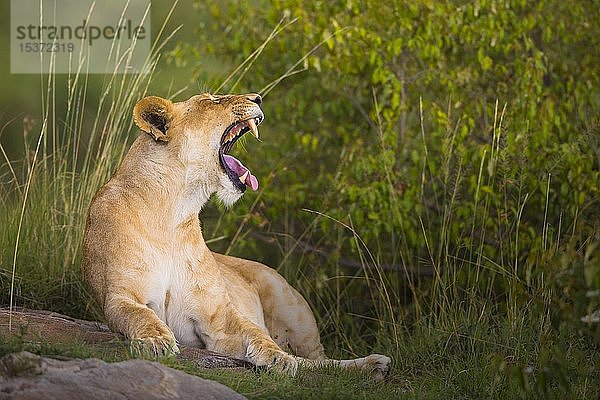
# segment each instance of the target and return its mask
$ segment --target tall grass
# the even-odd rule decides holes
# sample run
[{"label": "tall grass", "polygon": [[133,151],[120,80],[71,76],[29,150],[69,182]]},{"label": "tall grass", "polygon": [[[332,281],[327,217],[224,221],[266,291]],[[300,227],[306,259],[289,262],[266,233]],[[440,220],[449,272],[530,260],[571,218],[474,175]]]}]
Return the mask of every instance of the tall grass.
[{"label": "tall grass", "polygon": [[[50,309],[78,316],[100,317],[90,295],[81,281],[79,267],[84,224],[88,207],[95,192],[109,178],[131,142],[132,126],[131,111],[135,102],[144,96],[150,83],[162,48],[176,30],[165,36],[165,26],[176,4],[175,3],[158,34],[156,41],[139,74],[124,74],[116,72],[131,60],[126,56],[116,60],[113,54],[108,61],[114,63],[114,74],[104,76],[99,98],[92,97],[89,92],[91,76],[87,72],[88,62],[82,54],[74,55],[70,73],[63,75],[55,74],[53,59],[49,65],[49,70],[40,75],[41,93],[41,117],[33,119],[28,117],[23,121],[25,146],[23,160],[16,162],[10,160],[3,148],[2,153],[4,157],[0,172],[5,178],[2,183],[0,218],[0,250],[2,304]],[[125,54],[131,54],[136,45],[134,41]],[[112,51],[121,45],[114,40]],[[144,18],[150,18],[148,9]]]}]

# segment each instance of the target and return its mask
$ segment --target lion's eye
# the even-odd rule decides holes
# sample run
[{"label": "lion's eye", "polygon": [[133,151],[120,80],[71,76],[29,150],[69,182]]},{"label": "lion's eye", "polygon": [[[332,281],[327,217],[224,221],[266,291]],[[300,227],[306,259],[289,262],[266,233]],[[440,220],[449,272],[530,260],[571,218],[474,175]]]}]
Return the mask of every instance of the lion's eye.
[{"label": "lion's eye", "polygon": [[214,103],[219,105],[222,100],[222,98],[220,97],[216,97],[212,96],[211,98],[210,96],[210,100]]}]

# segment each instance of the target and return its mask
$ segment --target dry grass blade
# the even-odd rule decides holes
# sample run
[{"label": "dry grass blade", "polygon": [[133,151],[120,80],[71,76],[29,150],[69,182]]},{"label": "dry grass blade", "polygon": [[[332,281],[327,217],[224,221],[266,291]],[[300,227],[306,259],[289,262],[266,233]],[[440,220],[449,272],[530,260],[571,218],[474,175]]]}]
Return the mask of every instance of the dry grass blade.
[{"label": "dry grass blade", "polygon": [[264,97],[266,97],[270,91],[274,89],[279,83],[285,79],[298,73],[306,70],[306,67],[299,70],[295,69],[302,63],[311,55],[327,42],[327,41],[350,28],[346,27],[339,29],[326,37],[307,52],[294,64],[283,74],[279,77],[261,89],[259,93]]},{"label": "dry grass blade", "polygon": [[260,55],[269,43],[279,34],[288,27],[297,21],[297,17],[284,24],[285,21],[288,17],[284,15],[270,33],[260,46],[259,46],[241,63],[232,71],[216,89],[215,93],[219,92],[226,86],[228,82],[236,76],[241,69],[242,71],[235,82],[230,89],[230,91],[234,91],[237,86],[255,61]]}]

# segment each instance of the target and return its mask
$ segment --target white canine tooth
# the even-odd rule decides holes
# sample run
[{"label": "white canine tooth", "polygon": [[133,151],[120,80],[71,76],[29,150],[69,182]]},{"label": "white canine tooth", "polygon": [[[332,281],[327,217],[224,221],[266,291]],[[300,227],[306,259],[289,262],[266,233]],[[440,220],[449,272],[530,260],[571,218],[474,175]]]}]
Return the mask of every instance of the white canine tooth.
[{"label": "white canine tooth", "polygon": [[243,183],[245,183],[247,177],[249,173],[249,171],[247,171],[241,176],[239,176],[240,181]]},{"label": "white canine tooth", "polygon": [[248,119],[247,122],[249,128],[257,139],[259,138],[259,134],[258,129],[256,124],[255,119]]}]

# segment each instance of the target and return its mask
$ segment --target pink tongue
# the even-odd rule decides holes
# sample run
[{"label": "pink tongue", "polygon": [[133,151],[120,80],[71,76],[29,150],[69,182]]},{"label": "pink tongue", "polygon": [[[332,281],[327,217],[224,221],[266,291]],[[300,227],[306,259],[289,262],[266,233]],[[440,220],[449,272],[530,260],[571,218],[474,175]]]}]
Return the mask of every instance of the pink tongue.
[{"label": "pink tongue", "polygon": [[256,177],[250,173],[248,169],[238,160],[234,157],[229,155],[223,155],[225,161],[228,167],[233,171],[240,177],[248,172],[247,176],[244,183],[254,191],[258,190],[258,181]]}]

